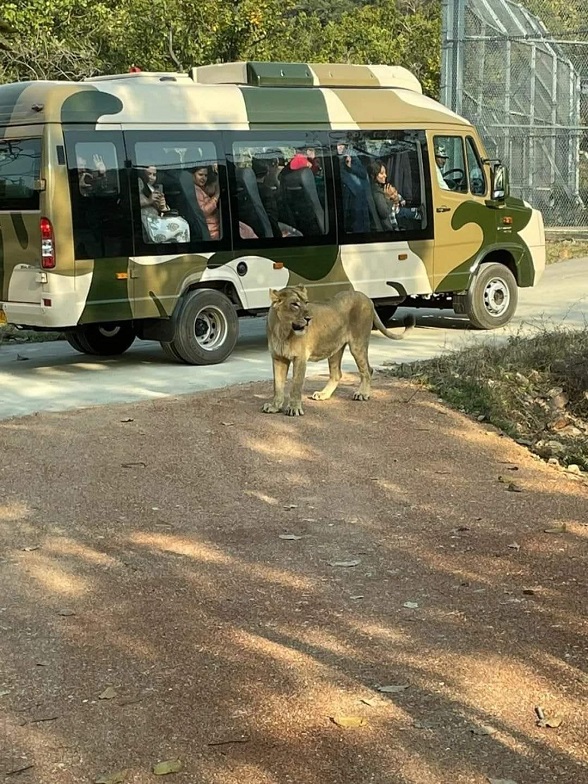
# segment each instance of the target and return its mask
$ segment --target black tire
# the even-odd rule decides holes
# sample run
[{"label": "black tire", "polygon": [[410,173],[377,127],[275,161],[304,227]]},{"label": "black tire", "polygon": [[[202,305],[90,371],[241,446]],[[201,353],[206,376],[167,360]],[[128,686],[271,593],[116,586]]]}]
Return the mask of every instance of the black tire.
[{"label": "black tire", "polygon": [[81,353],[87,353],[87,352],[80,342],[79,336],[77,332],[73,330],[64,332],[67,341],[75,350]]},{"label": "black tire", "polygon": [[375,306],[375,310],[380,319],[384,325],[387,325],[389,321],[393,318],[399,306],[393,305],[379,305]]},{"label": "black tire", "polygon": [[166,342],[159,342],[166,356],[176,362],[187,364],[187,363],[179,353],[175,347],[174,343]]},{"label": "black tire", "polygon": [[511,320],[516,310],[518,302],[518,289],[515,277],[507,267],[498,263],[488,263],[481,265],[471,283],[465,299],[465,311],[472,325],[478,329],[489,330],[504,326]]},{"label": "black tire", "polygon": [[136,334],[132,322],[91,324],[78,327],[75,331],[66,332],[66,338],[72,347],[84,354],[103,356],[113,356],[122,354],[130,347],[136,338]]},{"label": "black tire", "polygon": [[208,365],[221,363],[232,353],[238,337],[239,329],[239,322],[236,310],[230,300],[222,293],[213,289],[199,289],[188,293],[180,307],[176,322],[175,336],[169,348],[186,363],[196,365]]}]

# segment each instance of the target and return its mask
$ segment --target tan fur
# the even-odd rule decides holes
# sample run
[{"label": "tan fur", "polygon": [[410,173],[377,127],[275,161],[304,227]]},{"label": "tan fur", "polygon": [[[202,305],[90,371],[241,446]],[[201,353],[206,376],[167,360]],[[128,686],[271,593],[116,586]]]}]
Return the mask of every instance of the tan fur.
[{"label": "tan fur", "polygon": [[[325,303],[309,303],[306,289],[303,285],[270,291],[271,304],[267,322],[268,345],[273,360],[274,396],[272,401],[265,403],[262,410],[266,413],[277,413],[281,411],[290,416],[298,416],[304,413],[301,400],[307,361],[329,360],[330,378],[324,389],[311,395],[314,400],[328,400],[337,387],[341,377],[341,360],[347,344],[357,364],[360,376],[360,385],[354,396],[354,400],[368,400],[370,396],[372,370],[368,360],[368,349],[371,330],[374,326],[389,339],[402,339],[406,331],[414,327],[414,316],[406,319],[404,333],[396,334],[386,329],[376,313],[372,301],[363,293],[351,291],[342,292]],[[293,379],[289,402],[285,405],[285,389],[288,369],[293,362]]]}]

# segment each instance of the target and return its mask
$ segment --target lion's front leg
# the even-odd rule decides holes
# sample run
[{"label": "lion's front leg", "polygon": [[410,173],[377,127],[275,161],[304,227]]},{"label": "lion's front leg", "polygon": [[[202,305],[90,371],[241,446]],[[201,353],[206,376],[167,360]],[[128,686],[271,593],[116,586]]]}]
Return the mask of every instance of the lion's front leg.
[{"label": "lion's front leg", "polygon": [[302,392],[306,371],[306,357],[296,357],[293,363],[293,377],[289,403],[284,409],[284,413],[289,416],[300,416],[304,415],[302,404]]},{"label": "lion's front leg", "polygon": [[265,413],[279,413],[282,409],[284,404],[285,388],[289,366],[290,364],[289,360],[273,357],[274,394],[273,400],[264,404],[262,410]]}]

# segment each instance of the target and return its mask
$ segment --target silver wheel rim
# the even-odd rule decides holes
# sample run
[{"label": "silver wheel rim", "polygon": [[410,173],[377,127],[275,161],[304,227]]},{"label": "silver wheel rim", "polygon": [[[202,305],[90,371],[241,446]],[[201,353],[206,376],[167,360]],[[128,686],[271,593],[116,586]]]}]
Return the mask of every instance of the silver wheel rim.
[{"label": "silver wheel rim", "polygon": [[225,315],[220,308],[213,306],[206,306],[199,311],[194,322],[194,331],[197,343],[199,347],[206,351],[213,351],[219,348],[225,342],[228,332],[228,323]]},{"label": "silver wheel rim", "polygon": [[120,326],[115,326],[111,328],[108,328],[104,326],[99,326],[98,330],[101,335],[107,338],[112,338],[116,336],[120,331]]},{"label": "silver wheel rim", "polygon": [[510,302],[510,292],[508,286],[504,280],[499,278],[493,278],[486,284],[483,295],[483,300],[485,309],[489,315],[496,318],[502,316],[508,309]]}]

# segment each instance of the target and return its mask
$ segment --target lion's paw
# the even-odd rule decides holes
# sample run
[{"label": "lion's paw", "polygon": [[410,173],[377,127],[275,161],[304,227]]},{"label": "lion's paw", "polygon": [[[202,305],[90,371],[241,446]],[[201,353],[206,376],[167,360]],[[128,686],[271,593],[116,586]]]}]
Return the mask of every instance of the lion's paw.
[{"label": "lion's paw", "polygon": [[282,409],[271,402],[267,402],[263,405],[262,410],[262,412],[265,413],[271,413],[269,414],[279,413]]},{"label": "lion's paw", "polygon": [[304,412],[302,406],[303,405],[290,405],[284,408],[284,414],[288,416],[303,416]]},{"label": "lion's paw", "polygon": [[320,391],[315,391],[310,397],[310,399],[317,401],[322,401],[328,399],[329,396]]},{"label": "lion's paw", "polygon": [[370,399],[370,395],[367,393],[363,393],[357,392],[353,395],[353,399],[357,401],[366,401]]}]

